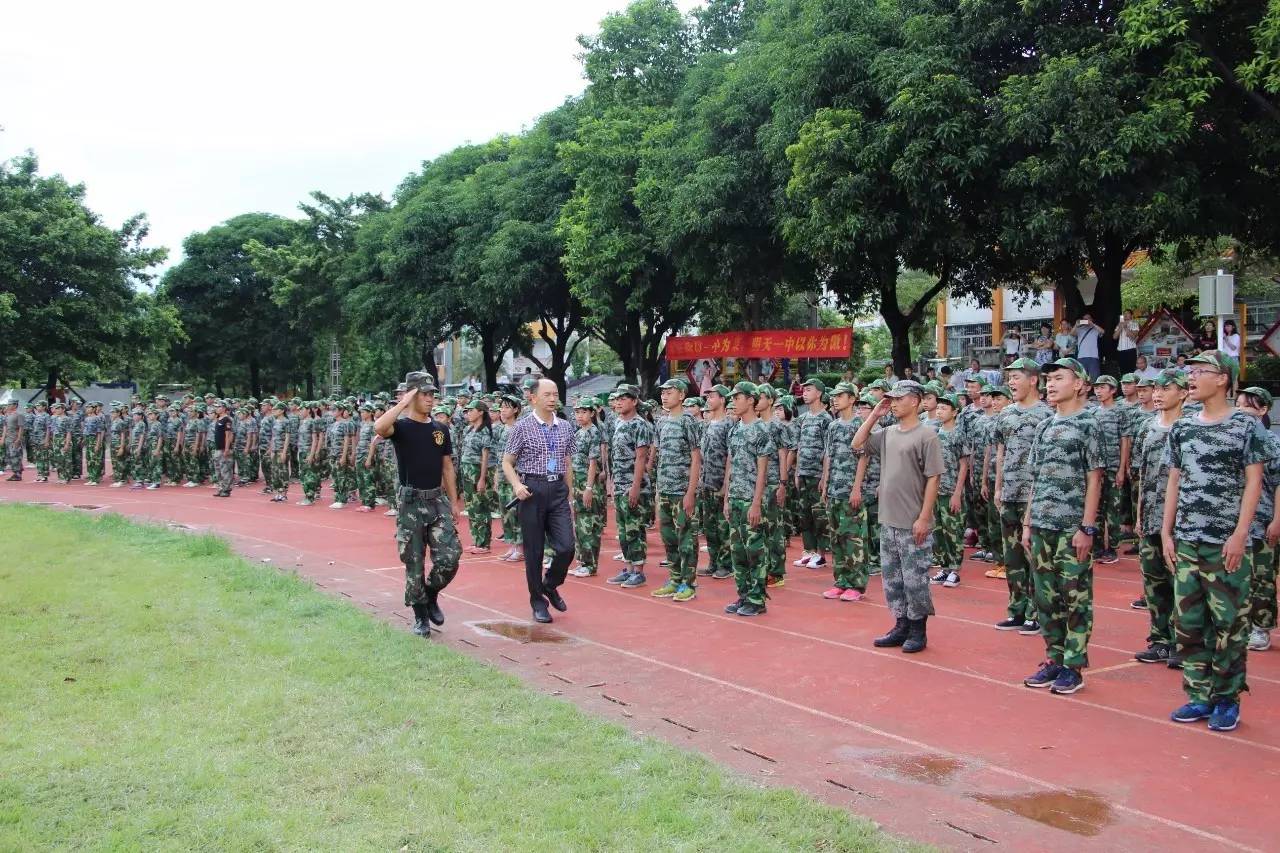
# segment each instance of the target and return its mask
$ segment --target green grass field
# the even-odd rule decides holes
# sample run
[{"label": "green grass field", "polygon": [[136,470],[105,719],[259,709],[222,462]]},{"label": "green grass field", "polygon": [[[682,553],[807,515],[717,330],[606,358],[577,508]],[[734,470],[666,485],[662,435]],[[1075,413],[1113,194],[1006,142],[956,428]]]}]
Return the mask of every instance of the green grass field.
[{"label": "green grass field", "polygon": [[694,756],[583,714],[566,702],[541,695],[482,663],[391,627],[293,577],[239,559],[218,537],[189,536],[106,517],[3,504],[0,517],[0,850],[86,849],[569,850],[878,850],[904,847],[865,822],[793,792],[760,788]]}]

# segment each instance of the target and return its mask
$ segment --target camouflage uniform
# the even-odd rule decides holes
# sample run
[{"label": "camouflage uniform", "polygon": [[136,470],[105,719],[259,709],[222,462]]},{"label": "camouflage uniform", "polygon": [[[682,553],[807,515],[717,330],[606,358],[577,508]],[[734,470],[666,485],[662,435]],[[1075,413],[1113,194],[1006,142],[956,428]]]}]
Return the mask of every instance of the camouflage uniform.
[{"label": "camouflage uniform", "polygon": [[144,444],[143,467],[145,482],[150,485],[160,483],[163,477],[162,466],[163,438],[164,424],[159,421],[157,412],[157,420],[148,422]]},{"label": "camouflage uniform", "polygon": [[491,511],[500,513],[503,541],[513,545],[522,545],[523,534],[519,518],[519,505],[506,509],[514,497],[514,489],[502,472],[501,461],[505,453],[507,434],[510,424],[495,424],[490,458],[496,461],[491,465],[493,484],[488,502]]},{"label": "camouflage uniform", "polygon": [[[580,565],[590,569],[593,575],[598,567],[601,538],[604,527],[605,492],[601,458],[602,437],[600,425],[593,424],[576,431],[575,450],[572,461],[575,489],[573,504],[577,558]],[[596,463],[596,478],[594,486],[590,488],[593,503],[588,507],[582,499],[588,488],[587,483],[590,463],[593,459]]]},{"label": "camouflage uniform", "polygon": [[[776,459],[777,448],[774,444],[772,432],[764,421],[754,420],[749,423],[735,423],[730,430],[727,440],[730,474],[728,495],[730,547],[737,591],[740,599],[758,606],[764,605],[768,547],[765,524],[751,525],[748,520],[748,514],[755,497],[757,477],[757,462],[759,458]],[[764,508],[773,499],[767,484],[761,501],[763,522]]]},{"label": "camouflage uniform", "polygon": [[127,482],[130,476],[130,424],[122,410],[121,417],[112,419],[109,428],[109,442],[112,482],[119,483]]},{"label": "camouflage uniform", "polygon": [[1099,535],[1095,541],[1095,550],[1101,549],[1104,543],[1113,549],[1121,538],[1121,528],[1124,523],[1121,489],[1115,486],[1115,478],[1120,462],[1122,430],[1122,412],[1114,405],[1110,407],[1099,405],[1091,409],[1098,424],[1104,460],[1104,472],[1102,480],[1102,492],[1099,502],[1098,519]]},{"label": "camouflage uniform", "polygon": [[[398,508],[395,535],[399,556],[405,567],[405,607],[423,606],[449,584],[457,573],[461,549],[448,499],[441,488],[425,490],[400,485],[398,492]],[[432,565],[429,575],[425,571],[425,555],[429,547]]]},{"label": "camouflage uniform", "polygon": [[1277,552],[1266,540],[1265,531],[1274,516],[1276,488],[1280,488],[1280,438],[1267,429],[1262,434],[1266,442],[1263,486],[1258,505],[1255,523],[1251,532],[1253,539],[1253,568],[1249,611],[1251,625],[1255,628],[1270,631],[1276,627],[1277,591]]},{"label": "camouflage uniform", "polygon": [[52,467],[56,469],[60,481],[70,481],[73,473],[73,463],[70,449],[66,447],[67,440],[72,424],[71,418],[64,414],[53,414],[50,421],[51,447],[50,460]]},{"label": "camouflage uniform", "polygon": [[697,537],[691,518],[684,508],[684,499],[688,489],[694,453],[699,449],[696,423],[690,415],[679,412],[663,418],[655,426],[655,444],[658,456],[656,467],[656,487],[660,533],[670,565],[669,570],[670,583],[674,586],[683,583],[694,586],[698,554]]},{"label": "camouflage uniform", "polygon": [[[184,459],[179,446],[179,438],[180,432],[185,432],[185,421],[181,414],[176,412],[170,412],[169,416],[162,422],[161,463],[161,477],[172,483],[178,483],[183,481],[183,471]],[[191,446],[194,450],[194,441]]]},{"label": "camouflage uniform", "polygon": [[1078,560],[1071,542],[1083,516],[1089,473],[1105,465],[1099,428],[1092,411],[1085,409],[1065,417],[1055,414],[1040,424],[1030,453],[1031,487],[1029,514],[1032,547],[1030,556],[1034,602],[1046,648],[1046,657],[1051,663],[1077,670],[1088,666],[1087,648],[1092,629],[1093,616],[1092,559]]},{"label": "camouflage uniform", "polygon": [[[105,473],[106,431],[108,426],[104,421],[105,416],[95,411],[93,415],[87,416],[84,425],[84,431],[87,477],[87,481],[93,483],[100,483]],[[100,434],[103,440],[99,446],[99,438]]]},{"label": "camouflage uniform", "polygon": [[[291,440],[287,424],[287,419],[282,412],[273,418],[270,431],[271,441],[268,448],[271,461],[269,481],[270,488],[276,495],[283,496],[287,495],[289,484],[289,478],[287,444]],[[282,452],[286,457],[281,459]]]},{"label": "camouflage uniform", "polygon": [[148,424],[143,416],[131,422],[129,434],[129,476],[138,484],[144,483],[146,478],[148,462],[146,456],[146,438],[148,430]]},{"label": "camouflage uniform", "polygon": [[74,412],[67,413],[71,438],[70,455],[71,479],[78,479],[82,476],[84,467],[83,446],[83,431],[85,414],[81,406],[77,406]]},{"label": "camouflage uniform", "polygon": [[721,570],[732,571],[732,563],[729,550],[728,522],[724,514],[724,480],[728,449],[727,439],[732,423],[727,415],[717,420],[704,421],[700,438],[702,464],[698,494],[698,512],[701,529],[706,539],[709,561],[709,571]]},{"label": "camouflage uniform", "polygon": [[[1027,504],[1031,497],[1033,474],[1031,459],[1032,449],[1038,430],[1045,421],[1053,416],[1053,408],[1038,400],[1026,408],[1016,403],[1007,405],[997,417],[994,427],[998,444],[1004,448],[1001,469],[1001,511],[1000,516],[1004,563],[1009,597],[1007,611],[1010,619],[1028,621],[1036,620],[1028,555],[1022,547],[1022,526]],[[994,459],[990,464],[995,469]]]},{"label": "camouflage uniform", "polygon": [[940,476],[935,509],[935,531],[934,538],[936,563],[942,568],[953,571],[959,571],[963,558],[963,505],[958,513],[950,509],[951,497],[957,485],[962,460],[971,457],[963,432],[954,424],[950,430],[937,429],[945,469]]},{"label": "camouflage uniform", "polygon": [[[982,519],[983,503],[980,493],[979,471],[973,470],[965,489],[965,526],[975,531],[979,538],[979,547],[994,553],[997,549],[997,543],[982,541],[985,526]],[[957,426],[964,434],[965,442],[972,448],[978,448],[980,437],[979,431],[986,426],[979,427],[979,422],[987,417],[983,409],[975,400],[961,410],[957,416]]]},{"label": "camouflage uniform", "polygon": [[326,434],[327,446],[327,454],[329,459],[335,503],[348,503],[352,497],[354,468],[349,458],[344,452],[347,436],[351,434],[353,424],[348,419],[335,419],[328,429]]},{"label": "camouflage uniform", "polygon": [[1162,553],[1161,528],[1169,475],[1167,445],[1170,429],[1162,426],[1157,417],[1144,421],[1143,432],[1133,446],[1130,457],[1136,457],[1139,465],[1138,478],[1141,514],[1136,519],[1140,566],[1143,574],[1144,598],[1150,617],[1148,644],[1172,649],[1175,641],[1173,629],[1173,579]]},{"label": "camouflage uniform", "polygon": [[[468,426],[462,438],[461,453],[462,494],[465,501],[472,542],[476,547],[489,548],[492,539],[491,498],[493,492],[490,473],[496,463],[492,447],[492,437],[493,427],[478,429]],[[490,451],[484,476],[484,491],[479,490],[481,461],[485,450]]]},{"label": "camouflage uniform", "polygon": [[796,502],[798,511],[797,528],[802,537],[803,548],[807,552],[826,552],[831,546],[828,533],[827,504],[819,489],[824,454],[827,450],[826,433],[833,421],[831,415],[825,411],[814,412],[806,411],[795,419],[798,436],[796,447]]},{"label": "camouflage uniform", "polygon": [[299,451],[299,478],[304,500],[313,502],[318,498],[322,476],[318,454],[312,456],[311,451],[313,442],[321,423],[319,419],[314,417],[308,412],[306,417],[300,419],[298,433]]},{"label": "camouflage uniform", "polygon": [[26,461],[34,465],[37,461],[37,444],[34,432],[36,416],[35,407],[28,402],[24,416],[24,448]]},{"label": "camouflage uniform", "polygon": [[824,451],[828,460],[826,490],[827,509],[824,515],[831,552],[834,586],[842,590],[852,589],[865,593],[868,579],[865,551],[867,534],[865,505],[855,510],[849,502],[856,473],[858,457],[851,448],[852,440],[863,420],[855,417],[848,420],[834,419],[824,430]]},{"label": "camouflage uniform", "polygon": [[271,470],[273,462],[270,451],[273,431],[275,427],[275,417],[262,417],[258,422],[258,458],[265,487],[264,491],[271,491],[272,474]]},{"label": "camouflage uniform", "polygon": [[1210,424],[1201,423],[1198,417],[1182,417],[1171,427],[1167,450],[1169,466],[1181,472],[1173,534],[1177,544],[1174,573],[1175,635],[1183,663],[1183,688],[1191,703],[1237,702],[1239,694],[1246,689],[1246,647],[1249,631],[1249,601],[1253,556],[1247,547],[1239,566],[1231,572],[1225,566],[1221,549],[1234,530],[1242,503],[1246,468],[1254,464],[1265,464],[1268,446],[1261,423],[1241,411],[1232,411],[1224,420]]},{"label": "camouflage uniform", "polygon": [[33,434],[32,439],[35,443],[35,462],[38,481],[47,480],[50,471],[51,453],[51,439],[52,417],[48,412],[47,407],[42,410],[38,407],[33,422]]},{"label": "camouflage uniform", "polygon": [[23,468],[23,456],[25,439],[22,434],[25,423],[23,414],[14,407],[12,411],[3,416],[4,426],[4,435],[5,461],[11,472],[11,477],[15,479],[21,479]]},{"label": "camouflage uniform", "polygon": [[865,541],[864,565],[867,576],[881,574],[880,557],[880,527],[878,515],[878,494],[881,470],[880,459],[876,456],[864,452],[862,457],[866,459],[866,465],[861,486],[862,508],[865,514],[867,535]]},{"label": "camouflage uniform", "polygon": [[361,420],[357,423],[356,468],[359,494],[362,506],[372,509],[376,502],[376,492],[377,460],[368,458],[374,435],[374,422]]},{"label": "camouflage uniform", "polygon": [[[1144,434],[1148,424],[1156,414],[1155,410],[1148,411],[1143,409],[1138,405],[1132,405],[1124,413],[1124,418],[1122,438],[1126,435],[1130,438],[1131,443],[1130,454],[1130,469],[1128,473],[1128,496],[1131,506],[1131,516],[1138,502],[1138,480],[1140,475],[1138,459],[1138,444]],[[1186,414],[1186,405],[1182,411]]]},{"label": "camouflage uniform", "polygon": [[783,507],[778,506],[776,495],[778,486],[782,483],[780,469],[780,458],[783,453],[796,449],[794,435],[785,422],[777,420],[767,420],[766,425],[770,431],[775,450],[771,455],[767,469],[766,490],[763,512],[768,558],[766,573],[768,578],[783,578],[786,573],[785,553],[787,544],[787,533],[785,529]]},{"label": "camouflage uniform", "polygon": [[377,444],[379,464],[379,491],[391,509],[395,509],[398,505],[398,464],[394,446],[391,441],[379,440]]},{"label": "camouflage uniform", "polygon": [[641,499],[634,508],[629,505],[628,493],[634,482],[634,467],[639,447],[650,447],[653,442],[653,427],[645,420],[637,415],[629,419],[618,418],[612,439],[609,443],[611,476],[613,483],[617,533],[625,561],[634,566],[642,566],[647,557],[647,547],[643,496],[651,492],[651,486],[647,473],[643,473],[640,488]]}]

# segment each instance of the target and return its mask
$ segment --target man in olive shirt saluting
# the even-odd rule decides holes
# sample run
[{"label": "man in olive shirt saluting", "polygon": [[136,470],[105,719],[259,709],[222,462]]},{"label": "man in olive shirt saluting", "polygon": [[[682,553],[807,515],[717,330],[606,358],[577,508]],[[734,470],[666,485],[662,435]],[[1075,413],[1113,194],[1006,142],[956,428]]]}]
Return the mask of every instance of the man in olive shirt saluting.
[{"label": "man in olive shirt saluting", "polygon": [[[945,468],[937,432],[919,423],[918,410],[924,391],[916,381],[903,380],[886,393],[852,439],[855,452],[865,452],[881,460],[881,475],[878,495],[882,570],[886,600],[897,621],[889,633],[873,641],[877,647],[901,647],[905,653],[919,652],[927,646],[926,621],[934,613],[928,575],[933,549],[932,533],[939,479]],[[873,428],[890,409],[897,423],[882,429]]]}]

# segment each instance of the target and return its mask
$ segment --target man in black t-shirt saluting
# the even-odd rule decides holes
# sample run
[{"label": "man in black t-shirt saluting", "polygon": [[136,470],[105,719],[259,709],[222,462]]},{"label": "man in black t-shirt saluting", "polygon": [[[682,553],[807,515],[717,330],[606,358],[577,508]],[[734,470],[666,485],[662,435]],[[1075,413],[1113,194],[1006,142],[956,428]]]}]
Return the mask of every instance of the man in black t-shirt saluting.
[{"label": "man in black t-shirt saluting", "polygon": [[217,490],[214,497],[231,497],[232,457],[231,447],[234,437],[231,418],[227,414],[225,400],[217,400],[214,404],[215,419],[214,424],[214,444],[211,456],[212,468]]},{"label": "man in black t-shirt saluting", "polygon": [[[432,375],[416,370],[405,376],[406,394],[375,422],[375,433],[394,444],[399,475],[396,539],[400,557],[405,566],[405,605],[415,613],[414,634],[429,636],[431,623],[442,625],[445,617],[438,604],[438,595],[453,579],[458,569],[461,549],[456,530],[455,515],[461,511],[452,459],[452,446],[448,429],[434,422],[431,413],[437,391]],[[432,566],[429,576],[424,577],[424,556],[429,546]]]}]

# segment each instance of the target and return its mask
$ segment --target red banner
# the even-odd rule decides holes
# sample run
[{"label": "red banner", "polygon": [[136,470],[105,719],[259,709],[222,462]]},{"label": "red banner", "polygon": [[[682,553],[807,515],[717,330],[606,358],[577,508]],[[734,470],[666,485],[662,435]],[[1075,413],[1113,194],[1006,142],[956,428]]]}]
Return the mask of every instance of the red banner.
[{"label": "red banner", "polygon": [[765,330],[750,332],[734,332],[697,336],[670,337],[666,345],[666,359],[682,361],[709,358],[847,358],[851,354],[852,328],[794,330]]}]

